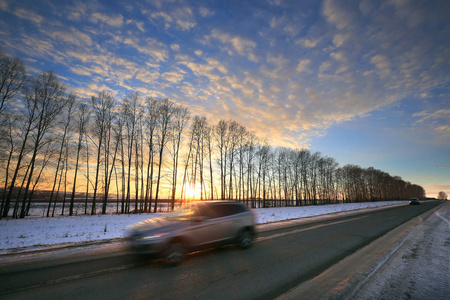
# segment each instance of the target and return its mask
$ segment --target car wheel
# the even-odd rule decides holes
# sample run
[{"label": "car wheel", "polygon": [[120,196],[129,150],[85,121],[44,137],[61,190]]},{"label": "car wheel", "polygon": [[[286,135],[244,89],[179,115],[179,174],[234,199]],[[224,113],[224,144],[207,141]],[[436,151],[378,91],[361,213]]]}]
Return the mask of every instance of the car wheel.
[{"label": "car wheel", "polygon": [[180,264],[185,258],[187,252],[186,248],[184,244],[181,240],[175,240],[171,242],[170,243],[164,253],[163,258],[163,259],[166,264],[170,266],[174,266]]},{"label": "car wheel", "polygon": [[252,245],[253,239],[253,235],[252,231],[248,229],[243,229],[245,230],[241,231],[237,238],[237,243],[238,247],[242,249],[246,249],[250,247]]}]

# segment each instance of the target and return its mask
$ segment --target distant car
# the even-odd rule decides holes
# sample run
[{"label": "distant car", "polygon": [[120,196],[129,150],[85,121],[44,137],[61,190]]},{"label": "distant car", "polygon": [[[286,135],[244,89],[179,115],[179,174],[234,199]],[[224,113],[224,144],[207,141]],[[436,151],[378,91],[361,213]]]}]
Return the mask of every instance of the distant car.
[{"label": "distant car", "polygon": [[241,203],[231,202],[201,201],[186,205],[162,217],[155,218],[140,222],[127,228],[130,247],[136,254],[153,254],[161,256],[168,265],[175,265],[181,263],[188,252],[226,244],[235,244],[244,249],[251,247],[255,234],[255,217],[248,207]]},{"label": "distant car", "polygon": [[420,202],[418,198],[411,198],[409,201],[409,205],[420,205]]}]

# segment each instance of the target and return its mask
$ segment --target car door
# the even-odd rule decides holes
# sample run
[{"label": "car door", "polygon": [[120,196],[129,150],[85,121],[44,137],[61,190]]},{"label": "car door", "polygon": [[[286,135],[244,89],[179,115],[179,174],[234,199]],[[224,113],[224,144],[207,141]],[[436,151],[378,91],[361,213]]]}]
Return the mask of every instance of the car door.
[{"label": "car door", "polygon": [[231,238],[230,234],[230,230],[232,225],[232,217],[230,214],[229,204],[215,204],[210,206],[214,211],[216,217],[211,222],[213,226],[212,229],[214,233],[214,242],[219,243],[230,239]]},{"label": "car door", "polygon": [[206,246],[216,241],[217,241],[217,233],[219,230],[220,226],[216,216],[215,212],[206,205],[207,204],[199,203],[198,204],[195,211],[190,221],[189,230],[188,234],[191,247],[196,248],[201,248]]}]

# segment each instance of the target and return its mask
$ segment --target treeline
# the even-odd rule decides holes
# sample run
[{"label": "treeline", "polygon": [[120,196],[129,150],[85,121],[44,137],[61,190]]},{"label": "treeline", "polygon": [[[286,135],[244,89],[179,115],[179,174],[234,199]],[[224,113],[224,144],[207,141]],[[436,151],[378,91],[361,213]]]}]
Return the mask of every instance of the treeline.
[{"label": "treeline", "polygon": [[[74,213],[75,194],[84,193],[84,214],[106,213],[107,203],[117,203],[117,213],[144,212],[156,212],[163,199],[169,199],[172,209],[177,201],[193,198],[193,190],[200,199],[226,199],[244,201],[254,207],[305,205],[328,203],[406,199],[414,196],[421,198],[426,194],[423,188],[373,168],[366,169],[353,165],[339,166],[335,159],[304,149],[293,149],[269,146],[266,142],[233,120],[219,120],[217,124],[212,124],[203,116],[191,116],[190,111],[168,99],[143,98],[139,93],[132,93],[118,100],[112,93],[103,91],[87,100],[69,93],[53,72],[44,72],[35,76],[27,74],[23,63],[0,52],[0,118],[1,126],[0,147],[1,217],[24,218],[32,206],[34,192],[45,189],[49,191],[47,216],[64,213],[66,204],[70,215]],[[62,211],[56,211],[56,202],[64,202]]]}]

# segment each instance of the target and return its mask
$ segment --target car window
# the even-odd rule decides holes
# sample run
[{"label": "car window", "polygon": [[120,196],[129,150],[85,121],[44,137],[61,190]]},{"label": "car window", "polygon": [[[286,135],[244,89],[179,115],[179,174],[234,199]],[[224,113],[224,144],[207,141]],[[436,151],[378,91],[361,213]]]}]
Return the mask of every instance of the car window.
[{"label": "car window", "polygon": [[244,206],[236,204],[217,204],[211,206],[212,208],[215,212],[217,216],[218,217],[222,217],[236,214],[241,213],[246,211]]},{"label": "car window", "polygon": [[213,218],[217,217],[217,215],[215,211],[210,207],[206,205],[200,203],[197,205],[197,209],[195,211],[194,216],[200,216],[208,218]]}]

